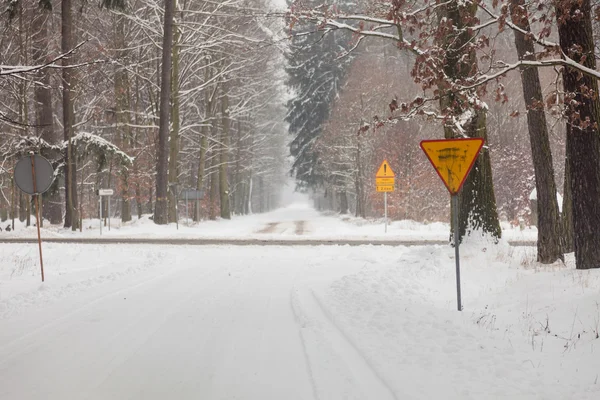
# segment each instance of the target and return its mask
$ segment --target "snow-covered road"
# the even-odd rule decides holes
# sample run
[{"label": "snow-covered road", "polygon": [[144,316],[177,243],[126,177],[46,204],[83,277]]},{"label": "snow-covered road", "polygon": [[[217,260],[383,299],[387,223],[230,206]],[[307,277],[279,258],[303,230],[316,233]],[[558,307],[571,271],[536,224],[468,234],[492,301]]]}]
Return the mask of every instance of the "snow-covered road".
[{"label": "snow-covered road", "polygon": [[[52,261],[48,262],[48,287],[14,307],[11,317],[0,322],[0,398],[4,400],[49,399],[313,399],[315,389],[305,349],[291,301],[293,289],[315,280],[331,279],[356,270],[357,264],[342,268],[337,262],[330,267],[306,259],[306,253],[299,257],[293,249],[280,248],[274,249],[251,248],[239,249],[213,247],[200,250],[188,248],[182,254],[158,248],[158,256],[162,265],[96,282],[87,282],[87,290],[74,289],[80,282],[63,288],[58,282],[60,275],[52,272]],[[333,258],[334,252],[323,248],[313,253],[315,257]],[[50,254],[49,259],[58,259],[58,254]],[[91,255],[101,253],[96,248]]]},{"label": "snow-covered road", "polygon": [[[37,245],[21,243],[0,244],[0,400],[200,399],[285,400],[498,399],[600,399],[600,363],[597,356],[600,334],[600,271],[576,271],[570,254],[567,263],[545,266],[535,263],[535,249],[473,239],[461,246],[463,313],[456,311],[454,250],[448,245],[407,246],[272,246],[44,243],[46,283],[40,283]],[[366,235],[359,220],[346,222],[335,216],[323,216],[306,207],[295,207],[241,221],[240,238],[245,231],[257,237],[322,236],[328,239]],[[222,238],[235,231],[231,220],[213,232],[207,226],[206,237]],[[430,237],[447,235],[447,226],[422,226]]]}]

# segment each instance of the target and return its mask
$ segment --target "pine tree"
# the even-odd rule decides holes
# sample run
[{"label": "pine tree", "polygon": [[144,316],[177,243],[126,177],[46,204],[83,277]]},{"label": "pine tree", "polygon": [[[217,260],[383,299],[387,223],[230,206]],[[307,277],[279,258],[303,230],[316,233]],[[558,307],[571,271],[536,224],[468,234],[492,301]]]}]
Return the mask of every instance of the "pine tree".
[{"label": "pine tree", "polygon": [[287,104],[288,112],[285,119],[289,124],[289,132],[293,137],[290,146],[290,152],[294,159],[291,171],[295,174],[298,187],[303,189],[319,186],[326,178],[319,168],[319,153],[314,149],[315,140],[321,133],[323,125],[329,116],[332,102],[339,93],[350,58],[346,57],[340,58],[346,51],[346,47],[350,40],[349,35],[343,31],[325,34],[315,29],[314,25],[304,24],[294,27],[290,46],[286,54],[288,79],[286,83],[293,95]]}]

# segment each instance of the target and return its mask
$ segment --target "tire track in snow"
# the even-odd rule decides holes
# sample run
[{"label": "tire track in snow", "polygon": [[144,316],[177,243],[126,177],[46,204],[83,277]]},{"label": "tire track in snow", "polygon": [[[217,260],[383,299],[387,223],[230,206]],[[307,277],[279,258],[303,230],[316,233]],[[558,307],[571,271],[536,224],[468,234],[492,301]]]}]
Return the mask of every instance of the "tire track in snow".
[{"label": "tire track in snow", "polygon": [[295,229],[295,234],[298,235],[303,235],[305,230],[306,221],[295,221],[296,228]]},{"label": "tire track in snow", "polygon": [[307,361],[308,372],[314,385],[315,397],[320,400],[357,399],[397,400],[398,399],[388,385],[373,368],[361,353],[335,324],[322,306],[312,290],[308,289],[297,289],[292,292],[291,303],[299,328]]},{"label": "tire track in snow", "polygon": [[278,222],[273,222],[269,223],[263,228],[262,229],[257,231],[257,233],[262,234],[266,234],[275,233],[275,231],[280,223]]},{"label": "tire track in snow", "polygon": [[290,307],[299,327],[298,334],[300,343],[304,353],[306,371],[312,388],[313,396],[314,400],[321,400],[318,391],[314,373],[311,367],[311,359],[309,355],[309,351],[307,345],[307,340],[303,332],[303,328],[305,328],[307,319],[297,303],[297,292],[293,291],[291,295]]}]

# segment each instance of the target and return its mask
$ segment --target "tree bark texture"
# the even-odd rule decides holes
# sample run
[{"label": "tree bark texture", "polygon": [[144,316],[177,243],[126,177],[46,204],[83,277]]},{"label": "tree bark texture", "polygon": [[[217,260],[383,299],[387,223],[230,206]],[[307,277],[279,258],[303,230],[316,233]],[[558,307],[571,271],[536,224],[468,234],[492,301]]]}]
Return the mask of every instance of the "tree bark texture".
[{"label": "tree bark texture", "polygon": [[230,136],[230,126],[229,105],[228,82],[224,81],[221,85],[222,94],[221,99],[222,134],[219,162],[219,185],[221,218],[227,219],[231,219],[228,177],[229,150]]},{"label": "tree bark texture", "polygon": [[27,202],[29,198],[29,195],[24,194],[23,192],[19,190],[19,214],[18,212],[20,222],[24,222],[26,220],[27,212]]},{"label": "tree bark texture", "polygon": [[[484,147],[475,162],[459,194],[459,237],[461,241],[464,236],[475,230],[479,230],[495,239],[499,239],[501,235],[501,229],[499,223],[492,177],[492,170],[489,149]],[[469,137],[481,137],[487,144],[486,113],[481,110],[476,112],[476,116],[466,127],[466,131]]]},{"label": "tree bark texture", "polygon": [[[202,135],[200,145],[200,151],[198,165],[197,176],[196,189],[201,190],[203,189],[205,169],[206,157],[208,142],[207,134],[208,130],[206,127],[202,127]],[[201,211],[199,207],[195,205],[194,221],[199,221],[201,217]]]},{"label": "tree bark texture", "polygon": [[217,170],[219,161],[217,156],[213,155],[212,159],[210,177],[210,182],[209,205],[209,220],[216,220],[217,216],[217,210],[219,195],[219,175]]},{"label": "tree bark texture", "polygon": [[[576,269],[600,268],[600,135],[598,127],[600,120],[600,105],[598,97],[598,85],[597,80],[566,67],[563,71],[563,84],[565,92],[565,103],[567,118],[567,143],[566,150],[571,176],[572,214],[576,265]],[[561,49],[574,60],[591,69],[596,69],[591,18],[592,9],[589,0],[561,0],[556,2],[559,38]]]},{"label": "tree bark texture", "polygon": [[565,157],[565,170],[563,195],[562,218],[562,229],[563,233],[562,240],[563,252],[567,253],[574,252],[573,225],[573,218],[571,188],[571,176],[568,157]]},{"label": "tree bark texture", "polygon": [[[132,140],[131,125],[130,104],[130,86],[129,77],[125,66],[127,62],[127,44],[125,34],[125,24],[126,18],[119,14],[116,18],[116,30],[115,34],[116,50],[116,58],[120,63],[116,65],[115,76],[115,82],[116,118],[117,134],[122,152],[128,153]],[[121,218],[122,222],[127,222],[132,220],[131,210],[129,176],[129,166],[122,165],[119,172],[121,194],[122,198],[121,207]]]},{"label": "tree bark texture", "polygon": [[164,31],[162,54],[160,93],[160,99],[158,145],[158,155],[156,177],[156,194],[154,220],[155,224],[168,224],[167,196],[168,174],[168,145],[170,108],[171,86],[172,54],[173,32],[173,19],[175,0],[165,0]]},{"label": "tree bark texture", "polygon": [[[180,124],[179,105],[180,107],[179,96],[179,36],[180,38],[179,28],[175,25],[174,32],[172,62],[172,95],[171,114],[172,120],[169,145],[169,157],[168,178],[169,184],[178,184],[179,166],[179,150],[180,142],[179,138]],[[169,222],[176,222],[177,214],[176,194],[172,191],[169,191],[168,199],[168,216]]]},{"label": "tree bark texture", "polygon": [[[212,119],[212,102],[209,89],[205,91],[205,123],[201,129],[201,136],[199,160],[198,164],[196,188],[198,190],[203,190],[206,161],[206,157],[208,146],[208,141],[209,127],[205,124]],[[199,221],[201,217],[201,211],[198,206],[198,202],[196,202],[194,216],[194,221]]]},{"label": "tree bark texture", "polygon": [[[537,68],[522,68],[520,74],[527,111],[527,119],[535,176],[538,209],[537,218],[538,235],[537,246],[537,260],[542,263],[552,263],[562,257],[561,240],[562,231],[556,194],[557,193],[551,151],[539,74]],[[525,4],[525,0],[511,0],[510,7],[512,23],[526,31],[530,31],[529,21]],[[526,38],[524,34],[514,31],[515,43],[519,60],[535,60],[535,49],[532,41]]]},{"label": "tree bark texture", "polygon": [[[68,67],[72,62],[73,54],[62,59],[63,66],[67,67],[62,69],[63,117],[63,123],[64,139],[67,143],[66,153],[64,157],[66,161],[65,166],[65,197],[66,209],[64,226],[77,230],[79,221],[78,212],[76,168],[76,162],[73,152],[71,139],[74,131],[74,109],[73,100],[74,70]],[[61,4],[62,22],[62,37],[61,44],[62,52],[66,53],[72,50],[73,46],[73,32],[72,0],[62,0]]]},{"label": "tree bark texture", "polygon": [[[459,197],[459,241],[473,230],[479,230],[497,240],[501,237],[501,230],[499,222],[492,176],[492,171],[489,153],[489,149],[484,148],[479,156],[466,180]],[[444,17],[452,21],[458,34],[450,34],[444,37],[443,44],[446,50],[446,61],[444,65],[444,73],[451,79],[456,80],[467,77],[472,76],[477,67],[477,61],[475,51],[468,46],[474,35],[468,29],[473,20],[478,6],[470,3],[465,5],[458,0],[452,1],[441,10],[439,16]],[[487,144],[486,111],[482,109],[477,109],[471,104],[465,104],[464,100],[440,86],[440,92],[445,94],[441,97],[440,105],[443,112],[449,112],[459,116],[469,108],[474,112],[470,122],[463,127],[467,136],[475,138],[483,138]],[[444,126],[445,138],[455,138],[457,135],[452,126]],[[456,227],[452,227],[453,235]]]},{"label": "tree bark texture", "polygon": [[[135,88],[134,92],[135,98],[134,119],[136,127],[133,132],[134,132],[133,142],[135,147],[139,149],[140,141],[140,133],[141,129],[139,128],[140,124],[140,98],[139,77],[136,73],[135,80]],[[133,173],[136,178],[135,189],[136,204],[138,219],[141,219],[143,213],[142,190],[140,180],[139,157],[135,157],[133,164]],[[149,207],[149,212],[152,212],[152,207]]]},{"label": "tree bark texture", "polygon": [[347,193],[345,190],[340,192],[340,214],[347,214],[349,206],[348,205],[348,200]]}]

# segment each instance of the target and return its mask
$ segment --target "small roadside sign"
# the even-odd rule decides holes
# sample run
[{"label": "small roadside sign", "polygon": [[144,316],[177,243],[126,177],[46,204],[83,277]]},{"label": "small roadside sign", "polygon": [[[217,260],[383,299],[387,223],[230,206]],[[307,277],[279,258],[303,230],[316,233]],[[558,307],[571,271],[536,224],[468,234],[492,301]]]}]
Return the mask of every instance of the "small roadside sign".
[{"label": "small roadside sign", "polygon": [[33,154],[22,158],[21,158],[14,167],[14,180],[18,188],[26,194],[35,195],[42,194],[48,190],[54,180],[54,171],[50,162],[45,158],[37,154]]},{"label": "small roadside sign", "polygon": [[204,192],[203,190],[189,189],[185,189],[179,197],[183,197],[187,200],[202,200],[204,196]]},{"label": "small roadside sign", "polygon": [[[103,215],[102,209],[103,199],[104,196],[111,196],[115,193],[113,189],[100,189],[98,190],[99,202],[99,208],[100,230],[100,235],[102,235]],[[111,224],[110,226],[111,207],[111,203],[109,198],[108,200],[108,229],[110,232]]]},{"label": "small roadside sign", "polygon": [[420,143],[422,149],[449,191],[451,195],[455,195],[459,192],[475,161],[484,142],[482,138],[466,138],[462,139],[425,140]]},{"label": "small roadside sign", "polygon": [[384,210],[385,228],[385,232],[387,232],[387,193],[395,191],[395,175],[387,160],[384,160],[377,171],[375,179],[376,183],[376,192],[384,192]]}]

